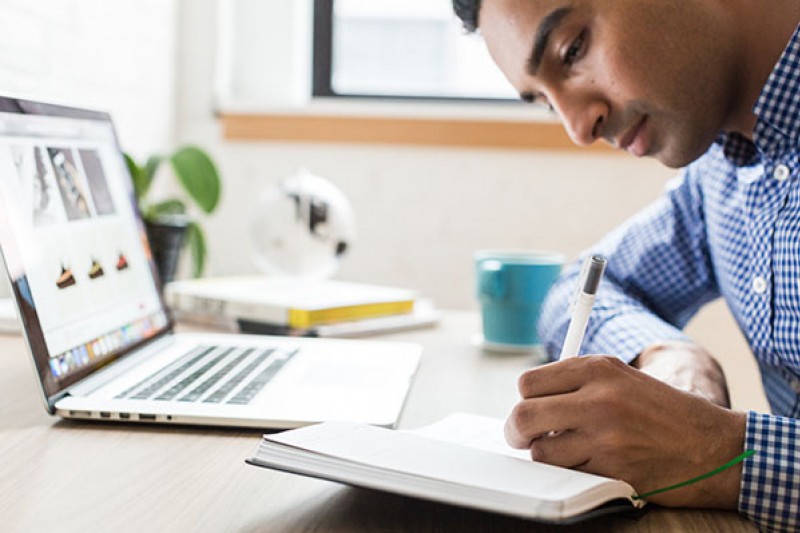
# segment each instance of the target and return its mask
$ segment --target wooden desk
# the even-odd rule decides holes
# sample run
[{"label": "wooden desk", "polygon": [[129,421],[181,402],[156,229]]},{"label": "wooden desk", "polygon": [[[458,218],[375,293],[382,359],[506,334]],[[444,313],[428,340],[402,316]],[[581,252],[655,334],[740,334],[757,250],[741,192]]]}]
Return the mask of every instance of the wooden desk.
[{"label": "wooden desk", "polygon": [[[259,431],[110,424],[61,421],[45,413],[21,337],[0,335],[0,528],[4,531],[378,531],[557,531],[561,532],[594,531],[727,531],[756,531],[734,512],[668,510],[655,508],[637,521],[616,515],[568,527],[549,526],[503,516],[353,488],[249,466],[242,461],[253,453],[260,439]],[[517,375],[532,362],[526,356],[490,356],[470,345],[470,338],[478,329],[478,316],[469,312],[451,312],[438,328],[392,335],[385,338],[420,341],[425,347],[424,358],[400,424],[410,428],[437,420],[455,409],[504,417],[516,400],[515,383]]]}]

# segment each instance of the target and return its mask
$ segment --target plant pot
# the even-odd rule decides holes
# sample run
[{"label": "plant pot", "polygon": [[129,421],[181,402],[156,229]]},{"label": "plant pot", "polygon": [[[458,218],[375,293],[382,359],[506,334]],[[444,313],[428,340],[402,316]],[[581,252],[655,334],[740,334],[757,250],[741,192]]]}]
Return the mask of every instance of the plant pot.
[{"label": "plant pot", "polygon": [[182,248],[186,235],[189,222],[187,218],[182,216],[171,216],[169,217],[161,217],[156,220],[145,220],[145,224],[147,235],[162,287],[175,278]]}]

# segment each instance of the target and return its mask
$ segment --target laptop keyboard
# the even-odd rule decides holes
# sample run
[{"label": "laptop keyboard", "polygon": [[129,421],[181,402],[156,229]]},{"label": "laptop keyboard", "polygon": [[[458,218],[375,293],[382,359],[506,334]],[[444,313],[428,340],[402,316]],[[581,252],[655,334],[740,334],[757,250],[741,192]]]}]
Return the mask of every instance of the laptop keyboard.
[{"label": "laptop keyboard", "polygon": [[218,346],[201,346],[195,348],[162,369],[116,396],[122,398],[145,400],[197,402],[246,405],[259,393],[297,352],[297,349]]}]

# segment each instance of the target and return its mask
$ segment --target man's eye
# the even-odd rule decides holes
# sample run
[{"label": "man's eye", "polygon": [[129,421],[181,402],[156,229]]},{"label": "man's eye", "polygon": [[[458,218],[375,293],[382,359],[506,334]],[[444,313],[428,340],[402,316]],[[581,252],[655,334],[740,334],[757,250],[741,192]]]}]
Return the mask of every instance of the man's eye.
[{"label": "man's eye", "polygon": [[552,112],[554,112],[554,109],[547,97],[542,94],[538,94],[533,96],[532,103],[546,108]]},{"label": "man's eye", "polygon": [[574,41],[569,46],[564,54],[563,61],[564,65],[572,65],[580,56],[583,50],[585,39],[585,31],[582,31]]},{"label": "man's eye", "polygon": [[533,104],[539,106],[545,107],[552,112],[555,111],[553,107],[548,100],[544,95],[540,93],[536,94],[530,93],[521,93],[521,98],[524,102]]}]

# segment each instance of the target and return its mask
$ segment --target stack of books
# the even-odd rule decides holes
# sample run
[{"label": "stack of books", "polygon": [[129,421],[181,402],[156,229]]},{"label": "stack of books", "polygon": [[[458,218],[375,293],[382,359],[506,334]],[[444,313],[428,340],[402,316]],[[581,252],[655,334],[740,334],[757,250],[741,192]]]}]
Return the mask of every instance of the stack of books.
[{"label": "stack of books", "polygon": [[165,301],[172,310],[177,320],[194,322],[250,333],[277,335],[335,337],[352,337],[434,325],[440,318],[430,302],[419,298],[415,291],[392,287],[342,281],[309,279],[292,277],[244,276],[240,277],[206,278],[171,282],[165,287]]}]

